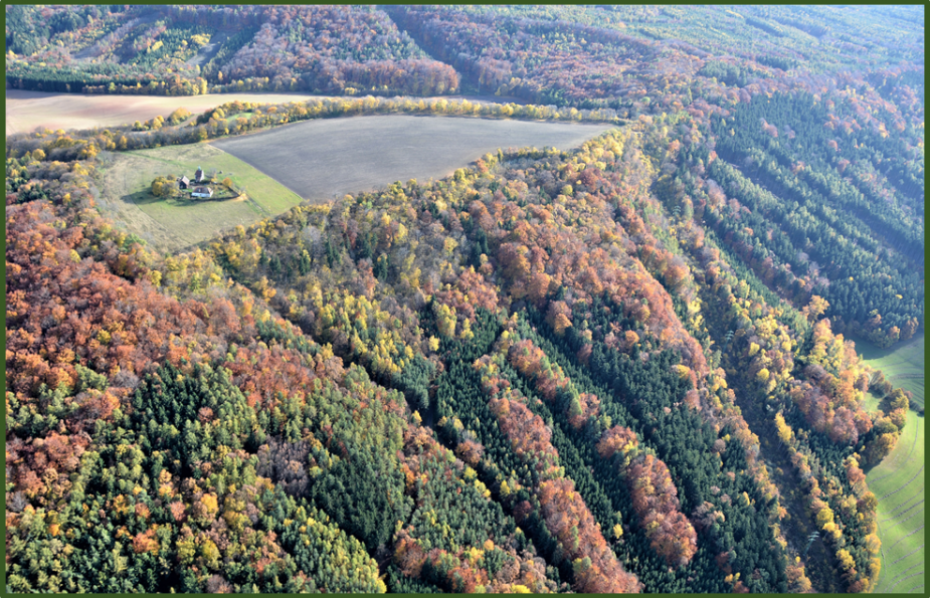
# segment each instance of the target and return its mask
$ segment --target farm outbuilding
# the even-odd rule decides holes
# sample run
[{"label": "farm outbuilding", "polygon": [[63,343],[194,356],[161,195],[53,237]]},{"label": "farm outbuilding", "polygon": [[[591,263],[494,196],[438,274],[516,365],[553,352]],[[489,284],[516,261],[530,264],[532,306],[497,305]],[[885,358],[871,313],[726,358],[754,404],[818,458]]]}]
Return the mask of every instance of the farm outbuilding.
[{"label": "farm outbuilding", "polygon": [[190,180],[185,176],[183,176],[178,179],[179,187],[179,189],[185,189],[189,188],[190,184]]},{"label": "farm outbuilding", "polygon": [[197,198],[211,198],[213,194],[213,189],[206,187],[197,187],[192,191],[191,196]]}]

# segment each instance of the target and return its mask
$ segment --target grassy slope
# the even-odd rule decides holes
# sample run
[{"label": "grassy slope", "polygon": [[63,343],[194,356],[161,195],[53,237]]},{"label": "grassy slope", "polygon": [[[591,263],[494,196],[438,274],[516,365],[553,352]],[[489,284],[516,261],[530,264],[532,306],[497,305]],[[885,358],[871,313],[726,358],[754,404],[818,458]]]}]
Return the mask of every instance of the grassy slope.
[{"label": "grassy slope", "polygon": [[[213,237],[223,230],[240,224],[249,225],[262,218],[279,214],[300,203],[301,198],[285,187],[237,158],[208,144],[201,143],[114,154],[113,162],[102,171],[103,207],[130,232],[134,232],[161,250],[179,249]],[[214,169],[222,172],[217,178],[228,177],[245,188],[248,200],[236,200],[198,202],[156,199],[149,191],[152,180],[159,175],[192,176],[199,165],[208,173]]]},{"label": "grassy slope", "polygon": [[857,342],[857,350],[861,357],[873,368],[881,369],[887,378],[891,380],[894,385],[914,393],[914,399],[922,405],[924,401],[924,334],[922,333],[905,342],[888,349],[879,349],[866,342]]},{"label": "grassy slope", "polygon": [[[876,593],[908,593],[925,594],[923,575],[925,559],[923,526],[925,522],[924,507],[924,462],[925,420],[914,411],[909,411],[906,426],[895,450],[880,464],[868,473],[867,480],[870,488],[879,499],[878,516],[883,559],[882,571]],[[895,385],[914,392],[914,399],[924,404],[924,378],[899,378],[903,374],[923,374],[924,356],[923,338],[922,334],[907,343],[889,350],[878,350],[863,343],[860,352],[870,366],[880,368]],[[879,402],[870,395],[866,401],[869,408],[875,408]]]}]

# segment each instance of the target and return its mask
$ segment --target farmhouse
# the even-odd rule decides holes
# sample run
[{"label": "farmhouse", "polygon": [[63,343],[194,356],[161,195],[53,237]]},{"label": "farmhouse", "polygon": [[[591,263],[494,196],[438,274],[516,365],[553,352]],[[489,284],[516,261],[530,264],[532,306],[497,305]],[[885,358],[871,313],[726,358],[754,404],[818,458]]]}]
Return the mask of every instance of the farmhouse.
[{"label": "farmhouse", "polygon": [[185,176],[183,176],[178,179],[179,187],[179,189],[188,189],[190,185],[190,180]]},{"label": "farmhouse", "polygon": [[195,187],[192,192],[190,196],[197,198],[211,198],[213,194],[213,188],[202,187]]}]

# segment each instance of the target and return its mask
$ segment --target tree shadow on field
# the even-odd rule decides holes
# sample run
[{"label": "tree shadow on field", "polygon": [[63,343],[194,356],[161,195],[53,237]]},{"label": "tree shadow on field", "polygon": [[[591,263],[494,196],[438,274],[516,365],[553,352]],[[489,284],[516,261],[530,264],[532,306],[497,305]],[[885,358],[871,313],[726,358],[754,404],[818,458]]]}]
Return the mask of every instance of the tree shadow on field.
[{"label": "tree shadow on field", "polygon": [[150,191],[142,191],[123,196],[123,199],[127,202],[136,205],[147,205],[163,201],[165,199],[154,196]]},{"label": "tree shadow on field", "polygon": [[124,196],[124,200],[135,205],[141,206],[160,203],[177,207],[182,207],[202,202],[201,200],[193,199],[186,197],[160,197],[154,196],[150,191],[142,191]]},{"label": "tree shadow on field", "polygon": [[218,194],[210,198],[197,198],[177,196],[169,197],[157,197],[148,191],[142,191],[123,196],[123,200],[134,205],[143,206],[158,203],[164,203],[171,206],[178,207],[184,207],[206,203],[226,201],[242,197],[242,195],[234,192],[227,192],[223,194]]}]

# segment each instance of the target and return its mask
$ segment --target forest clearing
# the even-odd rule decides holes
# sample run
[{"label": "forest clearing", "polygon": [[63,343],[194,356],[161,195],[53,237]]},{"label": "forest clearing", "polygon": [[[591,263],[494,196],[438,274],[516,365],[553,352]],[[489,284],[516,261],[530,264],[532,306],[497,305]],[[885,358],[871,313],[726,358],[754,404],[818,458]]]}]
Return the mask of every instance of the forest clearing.
[{"label": "forest clearing", "polygon": [[[129,232],[134,233],[161,251],[174,250],[193,245],[237,225],[247,226],[261,219],[281,213],[300,203],[300,197],[264,174],[233,156],[208,144],[194,144],[113,154],[110,161],[98,171],[102,194],[100,206]],[[153,177],[169,174],[192,176],[197,166],[202,166],[207,173],[217,169],[219,179],[229,178],[246,193],[246,198],[221,201],[197,201],[155,198],[151,193],[150,187]]]},{"label": "forest clearing", "polygon": [[[882,571],[875,592],[925,594],[922,580],[924,561],[925,487],[924,483],[925,447],[925,418],[913,410],[908,410],[906,425],[894,451],[867,474],[867,483],[878,499],[879,536],[882,541]],[[924,380],[923,376],[924,334],[919,334],[909,342],[891,350],[879,350],[865,343],[856,344],[858,349],[869,366],[880,369],[894,384],[914,393],[914,402],[924,405]],[[873,410],[879,401],[869,394],[866,403]],[[919,372],[920,378],[908,377]]]},{"label": "forest clearing", "polygon": [[485,153],[508,148],[554,146],[561,150],[569,150],[611,128],[607,125],[588,125],[460,118],[444,118],[403,115],[389,115],[340,119],[315,120],[283,127],[256,134],[220,140],[212,144],[268,174],[306,199],[329,200],[351,192],[365,191],[397,181],[439,179],[479,158]]},{"label": "forest clearing", "polygon": [[[348,193],[375,189],[399,180],[439,178],[504,145],[572,148],[612,127],[608,126],[392,115],[313,121],[221,141],[112,154],[112,162],[101,169],[102,205],[129,232],[135,233],[160,250],[176,250],[199,243],[237,225],[248,226],[264,218],[279,215],[306,199],[325,202]],[[221,171],[245,188],[248,200],[193,202],[157,199],[150,193],[149,186],[153,177],[168,174],[191,174],[197,165]]]}]

